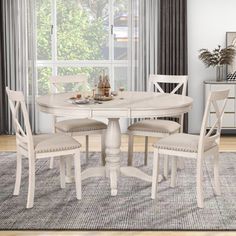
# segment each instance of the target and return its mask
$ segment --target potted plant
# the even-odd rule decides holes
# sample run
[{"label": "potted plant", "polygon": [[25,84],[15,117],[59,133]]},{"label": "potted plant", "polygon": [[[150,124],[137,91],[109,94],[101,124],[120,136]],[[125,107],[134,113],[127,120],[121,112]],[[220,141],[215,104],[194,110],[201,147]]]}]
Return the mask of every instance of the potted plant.
[{"label": "potted plant", "polygon": [[225,48],[221,48],[221,47],[219,44],[217,49],[216,47],[212,52],[207,49],[201,49],[199,50],[200,54],[199,55],[199,59],[208,67],[213,66],[211,67],[216,67],[216,80],[218,81],[223,80],[223,66],[226,65],[230,65],[233,61],[234,58],[236,54],[236,50],[234,46],[229,46]]}]

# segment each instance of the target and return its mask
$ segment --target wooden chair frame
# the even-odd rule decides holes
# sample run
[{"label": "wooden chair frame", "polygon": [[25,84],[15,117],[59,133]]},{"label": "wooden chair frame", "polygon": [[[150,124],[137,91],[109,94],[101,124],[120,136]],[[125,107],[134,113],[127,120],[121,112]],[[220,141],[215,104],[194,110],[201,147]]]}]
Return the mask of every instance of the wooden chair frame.
[{"label": "wooden chair frame", "polygon": [[[182,93],[181,93],[184,97],[186,94],[188,76],[170,75],[163,75],[157,74],[159,75],[150,75],[149,80],[148,87],[148,91],[153,92],[156,88],[157,92],[164,93],[166,92],[161,88],[160,83],[176,85],[170,93],[171,94],[175,94],[178,90],[182,88]],[[129,138],[128,155],[128,165],[132,165],[133,151],[133,142],[134,136],[144,136],[145,138],[145,151],[144,164],[147,165],[148,147],[148,137],[153,137],[162,138],[170,135],[168,133],[164,134],[164,133],[137,131],[128,131]],[[168,174],[168,160],[166,157],[164,160],[164,177],[167,178]],[[177,132],[183,132],[183,125],[184,115],[182,114],[181,116],[177,117],[181,126],[180,131]],[[183,164],[180,164],[180,168],[183,168]]]},{"label": "wooden chair frame", "polygon": [[[197,196],[197,203],[199,208],[204,208],[202,178],[203,180],[203,170],[202,168],[203,164],[203,160],[208,156],[214,156],[214,189],[216,195],[220,195],[219,168],[219,147],[220,135],[222,124],[222,120],[229,92],[229,90],[224,90],[222,91],[214,91],[210,93],[208,97],[204,114],[200,133],[197,153],[184,151],[167,150],[167,149],[154,148],[153,172],[152,179],[152,191],[151,198],[154,199],[156,198],[156,194],[158,182],[157,180],[159,172],[159,155],[161,154],[168,155],[172,156],[171,181],[171,187],[175,187],[176,181],[176,162],[178,157],[192,158],[197,160],[197,168],[196,180],[197,184],[196,188]],[[213,104],[217,119],[207,131],[207,126],[209,118],[210,113],[210,109]],[[217,144],[210,149],[205,151],[205,145],[206,141],[211,141]],[[216,102],[223,101],[221,110],[218,103]]]},{"label": "wooden chair frame", "polygon": [[[51,93],[56,93],[60,92],[60,86],[58,85],[65,84],[74,83],[83,85],[84,87],[88,84],[88,79],[86,75],[84,74],[78,74],[80,75],[76,75],[56,76],[51,76],[50,79],[50,87]],[[66,133],[72,136],[85,136],[86,140],[86,159],[88,162],[89,146],[89,135],[92,134],[100,134],[101,136],[101,148],[102,164],[105,165],[105,135],[106,129],[102,129],[104,130],[96,130],[79,132]],[[58,119],[58,117],[57,116],[53,116],[53,132],[56,133],[61,132],[60,130],[56,129],[55,125]],[[68,159],[67,177],[68,176],[70,176],[70,159]],[[50,169],[54,168],[53,167],[53,156],[50,160]]]},{"label": "wooden chair frame", "polygon": [[[79,148],[57,152],[35,153],[34,146],[33,137],[30,125],[27,109],[25,103],[25,99],[23,93],[19,91],[13,91],[6,88],[9,100],[9,105],[12,113],[13,123],[15,128],[16,136],[17,161],[15,186],[13,195],[19,195],[21,182],[22,166],[22,158],[24,157],[28,158],[29,164],[29,182],[28,187],[27,208],[32,208],[34,203],[35,181],[35,169],[36,159],[48,158],[52,156],[56,157],[60,157],[60,177],[61,187],[65,189],[65,170],[64,157],[70,155],[74,155],[75,175],[76,193],[77,199],[81,199],[81,178],[80,155],[80,150]],[[18,113],[22,112],[24,124],[24,129],[20,124],[18,118]]]}]

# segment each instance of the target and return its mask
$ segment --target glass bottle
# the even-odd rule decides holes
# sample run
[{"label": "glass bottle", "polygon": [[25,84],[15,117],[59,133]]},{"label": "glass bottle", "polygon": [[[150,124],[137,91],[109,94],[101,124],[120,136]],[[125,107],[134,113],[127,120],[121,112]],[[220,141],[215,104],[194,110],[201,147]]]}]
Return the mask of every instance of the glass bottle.
[{"label": "glass bottle", "polygon": [[101,74],[99,77],[99,82],[97,87],[98,89],[97,93],[101,96],[103,96],[103,82]]},{"label": "glass bottle", "polygon": [[104,88],[105,93],[104,96],[109,97],[110,95],[110,91],[111,85],[110,87],[109,79],[108,75],[106,76],[105,77],[105,90]]}]

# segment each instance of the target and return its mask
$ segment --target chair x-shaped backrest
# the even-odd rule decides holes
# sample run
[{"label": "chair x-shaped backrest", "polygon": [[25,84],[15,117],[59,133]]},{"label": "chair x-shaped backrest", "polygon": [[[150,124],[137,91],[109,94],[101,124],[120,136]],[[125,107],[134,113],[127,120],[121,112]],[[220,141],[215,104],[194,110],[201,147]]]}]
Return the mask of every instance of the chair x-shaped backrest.
[{"label": "chair x-shaped backrest", "polygon": [[[204,150],[204,146],[206,142],[215,142],[219,144],[220,135],[222,124],[223,115],[224,113],[228,95],[229,94],[229,90],[224,90],[220,91],[213,91],[209,94],[205,110],[200,134],[199,145],[199,152],[203,152]],[[215,113],[216,118],[215,122],[210,125],[210,127],[207,126],[209,120],[210,112],[212,112],[211,107]]]},{"label": "chair x-shaped backrest", "polygon": [[[28,146],[28,150],[33,150],[33,139],[27,110],[23,93],[20,91],[16,91],[10,90],[7,86],[6,90],[8,97],[9,101],[9,105],[11,110],[13,120],[13,124],[15,129],[16,135],[17,145],[19,145]],[[24,129],[20,123],[19,118],[19,114],[23,114],[23,119]]]},{"label": "chair x-shaped backrest", "polygon": [[152,91],[157,90],[157,92],[164,93],[166,93],[160,85],[161,83],[164,84],[170,84],[172,85],[172,89],[170,92],[171,94],[175,94],[182,87],[181,95],[186,95],[186,91],[187,85],[188,76],[170,75],[163,75],[157,74],[159,75],[150,75],[149,82],[148,91],[150,92],[154,92]]}]

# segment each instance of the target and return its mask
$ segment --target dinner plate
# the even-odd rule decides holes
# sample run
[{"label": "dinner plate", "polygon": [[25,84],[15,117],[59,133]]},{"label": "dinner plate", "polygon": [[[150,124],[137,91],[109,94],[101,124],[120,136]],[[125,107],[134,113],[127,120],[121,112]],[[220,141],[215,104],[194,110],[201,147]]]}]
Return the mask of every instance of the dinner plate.
[{"label": "dinner plate", "polygon": [[88,104],[90,101],[87,99],[75,99],[74,102],[76,104]]}]

